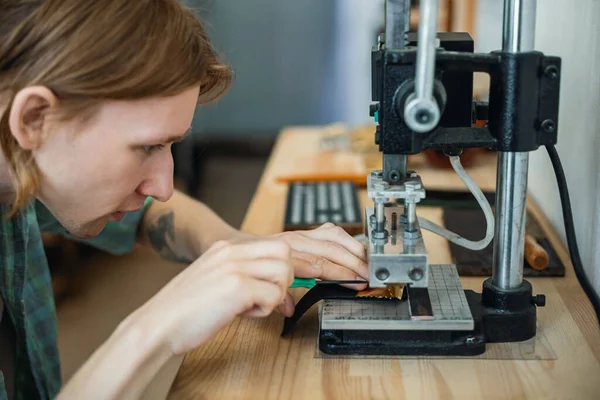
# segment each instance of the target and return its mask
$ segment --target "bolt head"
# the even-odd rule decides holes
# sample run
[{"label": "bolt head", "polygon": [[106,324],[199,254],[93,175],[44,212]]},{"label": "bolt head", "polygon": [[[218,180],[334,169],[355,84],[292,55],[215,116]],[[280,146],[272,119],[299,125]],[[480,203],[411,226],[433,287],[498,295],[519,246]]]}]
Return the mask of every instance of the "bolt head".
[{"label": "bolt head", "polygon": [[544,70],[544,75],[548,78],[552,80],[556,80],[559,76],[559,72],[558,68],[554,65],[548,65]]},{"label": "bolt head", "polygon": [[414,94],[408,98],[404,110],[404,121],[411,130],[418,133],[424,133],[429,132],[435,128],[439,121],[441,114],[438,106],[435,100],[417,99]]},{"label": "bolt head", "polygon": [[556,128],[556,125],[553,120],[549,119],[547,119],[543,121],[541,125],[542,128],[545,132],[550,133],[554,132]]},{"label": "bolt head", "polygon": [[433,115],[429,110],[425,109],[421,109],[416,112],[415,117],[418,122],[422,124],[426,124],[430,122],[433,118]]},{"label": "bolt head", "polygon": [[400,172],[396,170],[391,170],[389,174],[389,179],[393,182],[395,183],[399,181],[401,177]]},{"label": "bolt head", "polygon": [[409,277],[414,281],[418,281],[422,279],[424,275],[424,273],[423,269],[419,267],[414,267],[416,268],[411,269],[409,273]]},{"label": "bolt head", "polygon": [[375,275],[379,280],[383,281],[389,278],[390,274],[389,270],[385,268],[381,268],[377,270],[376,269]]},{"label": "bolt head", "polygon": [[545,295],[537,295],[532,297],[532,300],[535,305],[539,307],[544,307],[546,303],[546,299]]}]

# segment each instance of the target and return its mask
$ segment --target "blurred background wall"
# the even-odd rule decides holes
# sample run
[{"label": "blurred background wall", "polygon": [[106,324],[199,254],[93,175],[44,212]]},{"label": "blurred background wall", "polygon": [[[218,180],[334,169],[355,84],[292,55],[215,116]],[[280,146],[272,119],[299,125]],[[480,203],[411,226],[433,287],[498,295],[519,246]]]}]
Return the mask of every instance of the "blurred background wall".
[{"label": "blurred background wall", "polygon": [[[586,271],[596,290],[600,292],[600,74],[598,70],[600,63],[600,0],[580,0],[576,2],[565,0],[546,0],[538,2],[536,33],[536,50],[562,57],[561,101],[559,115],[559,135],[557,148],[567,176],[579,248]],[[565,241],[564,227],[555,179],[549,159],[543,150],[531,154],[530,175],[530,187],[532,193]]]},{"label": "blurred background wall", "polygon": [[[227,95],[214,105],[203,107],[197,113],[193,126],[194,131],[223,138],[246,136],[274,137],[283,126],[323,124],[346,119],[367,120],[370,96],[369,79],[369,50],[376,37],[375,28],[383,0],[332,0],[328,1],[318,0],[229,0],[225,1],[207,0],[184,0],[187,5],[199,11],[206,22],[208,31],[216,47],[235,71],[235,83]],[[356,104],[362,106],[362,112],[351,112],[358,108]]]},{"label": "blurred background wall", "polygon": [[[557,150],[560,156],[567,177],[580,253],[588,276],[600,292],[600,89],[600,74],[596,68],[600,63],[600,28],[596,25],[600,17],[600,2],[595,0],[540,0],[536,1],[524,0],[529,23],[535,23],[535,49],[550,55],[562,57],[562,68]],[[566,239],[560,201],[554,173],[546,151],[541,148],[530,154],[529,179],[529,193],[539,204],[566,244]],[[487,52],[501,48],[503,0],[478,0],[476,25],[477,30],[476,51]],[[531,11],[535,8],[535,20]]]}]

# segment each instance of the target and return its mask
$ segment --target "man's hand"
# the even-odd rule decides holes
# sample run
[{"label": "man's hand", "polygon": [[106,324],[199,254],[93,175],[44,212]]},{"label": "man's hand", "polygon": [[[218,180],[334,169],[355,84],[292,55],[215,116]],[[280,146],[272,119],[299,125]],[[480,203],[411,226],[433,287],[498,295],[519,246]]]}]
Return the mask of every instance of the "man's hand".
[{"label": "man's hand", "polygon": [[[304,231],[292,231],[268,236],[265,238],[278,238],[283,240],[291,247],[291,262],[293,266],[295,277],[308,278],[318,278],[324,280],[368,280],[368,268],[366,262],[366,252],[364,246],[341,228],[331,223],[327,223],[316,229]],[[291,316],[294,311],[294,305],[291,295],[287,294],[286,298],[279,308],[280,312],[286,316]],[[235,243],[251,243],[264,237],[241,234],[236,238],[230,240]],[[366,289],[367,284],[353,284],[347,286],[357,290]]]},{"label": "man's hand", "polygon": [[165,331],[160,335],[174,354],[182,354],[202,345],[239,315],[255,317],[265,317],[281,304],[294,277],[291,259],[291,248],[283,239],[270,237],[239,243],[220,241],[214,244],[204,255],[194,262],[168,284],[137,312],[139,324],[150,327],[164,327]]},{"label": "man's hand", "polygon": [[141,392],[149,381],[173,354],[179,355],[201,346],[237,316],[261,317],[269,315],[283,300],[294,276],[292,267],[290,246],[281,238],[265,238],[250,242],[233,244],[225,241],[218,241],[198,259],[171,281],[146,303],[123,321],[112,335],[92,356],[61,391],[59,399],[81,398],[80,393],[96,393],[103,391],[102,398],[131,398]]},{"label": "man's hand", "polygon": [[[285,232],[274,236],[283,238],[290,246],[292,250],[292,260],[296,277],[314,277],[326,280],[355,280],[368,279],[368,268],[366,262],[366,251],[364,246],[340,227],[329,222],[316,229],[304,231]],[[360,290],[366,285],[350,285],[350,287]]]},{"label": "man's hand", "polygon": [[[203,204],[177,191],[167,203],[154,202],[147,211],[140,229],[140,241],[151,246],[163,257],[170,260],[189,263],[204,255],[217,242],[236,244],[259,242],[269,238],[284,241],[291,249],[291,263],[296,277],[307,278],[317,278],[327,280],[353,280],[368,279],[368,270],[365,260],[366,256],[364,246],[340,228],[329,222],[316,229],[303,231],[286,232],[265,236],[259,236],[242,232],[230,226]],[[292,316],[294,309],[294,305],[291,296],[287,295],[278,310],[287,316]],[[358,291],[364,289],[366,285],[349,285]]]},{"label": "man's hand", "polygon": [[[307,231],[286,232],[276,235],[283,238],[291,247],[292,264],[294,268],[294,276],[304,278],[318,278],[324,280],[368,280],[368,267],[366,261],[366,251],[364,245],[355,239],[340,227],[329,222],[316,229]],[[279,308],[279,312],[288,317],[294,314],[294,302],[289,292]],[[357,290],[365,289],[367,284],[346,285]]]},{"label": "man's hand", "polygon": [[[167,338],[169,347],[174,354],[181,354],[202,345],[237,316],[248,316],[265,317],[278,308],[285,316],[291,316],[294,311],[293,301],[287,290],[295,277],[341,280],[366,280],[368,276],[364,246],[339,227],[328,223],[314,230],[287,232],[262,237],[242,233],[229,240],[218,241],[213,246],[175,278],[137,312],[141,324],[148,326],[163,326],[167,330],[160,336]],[[349,286],[360,291],[367,284],[357,284]]]}]

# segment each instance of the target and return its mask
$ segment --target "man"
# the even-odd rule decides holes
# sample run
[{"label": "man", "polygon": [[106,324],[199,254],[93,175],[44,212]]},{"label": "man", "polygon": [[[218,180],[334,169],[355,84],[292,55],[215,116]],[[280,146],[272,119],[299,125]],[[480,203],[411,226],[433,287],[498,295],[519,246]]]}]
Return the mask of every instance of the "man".
[{"label": "man", "polygon": [[[367,277],[363,246],[331,223],[310,231],[259,237],[234,230],[201,203],[173,190],[173,163],[169,146],[187,135],[196,104],[216,99],[229,85],[232,72],[218,60],[197,17],[175,0],[0,0],[0,215],[0,312],[0,398],[136,398],[167,358],[199,347],[237,316],[264,317],[277,308],[285,315],[291,315],[295,306],[286,290],[294,276],[330,279],[354,279]],[[50,280],[39,231],[60,232],[114,253],[130,252],[136,240],[151,246],[165,258],[190,263],[189,267],[140,308],[128,316],[63,389],[61,381],[56,339],[56,320]]]}]

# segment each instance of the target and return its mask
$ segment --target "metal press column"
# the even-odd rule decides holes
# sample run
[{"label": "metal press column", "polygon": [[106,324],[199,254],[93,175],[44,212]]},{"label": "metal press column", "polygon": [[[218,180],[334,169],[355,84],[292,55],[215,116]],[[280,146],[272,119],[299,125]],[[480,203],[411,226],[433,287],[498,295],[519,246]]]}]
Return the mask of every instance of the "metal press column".
[{"label": "metal press column", "polygon": [[[410,28],[410,22],[411,0],[385,0],[385,47],[389,50],[403,50],[406,46],[406,34]],[[383,159],[384,171],[393,170],[397,170],[404,178],[406,174],[407,156],[402,154],[384,154]],[[400,182],[392,182],[396,184]]]},{"label": "metal press column", "polygon": [[410,17],[410,0],[386,0],[385,5],[385,38],[386,48],[400,50],[404,48],[406,43],[406,40],[405,36],[409,29]]},{"label": "metal press column", "polygon": [[[528,168],[529,152],[498,152],[495,227],[495,237],[493,250],[492,281],[495,286],[501,289],[508,290],[520,287],[523,279],[523,267]],[[502,51],[506,52],[515,53],[526,51],[533,51],[534,45],[536,0],[504,0],[503,39]]]}]

